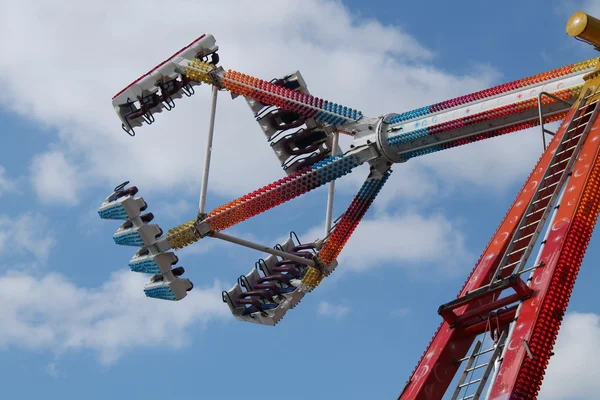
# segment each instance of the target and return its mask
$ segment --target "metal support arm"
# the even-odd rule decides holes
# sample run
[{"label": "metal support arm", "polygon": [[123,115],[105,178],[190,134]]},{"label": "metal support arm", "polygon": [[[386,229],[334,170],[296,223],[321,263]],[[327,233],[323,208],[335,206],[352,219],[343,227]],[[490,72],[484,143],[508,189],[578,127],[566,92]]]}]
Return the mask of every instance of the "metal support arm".
[{"label": "metal support arm", "polygon": [[545,138],[544,133],[550,134],[551,136],[555,136],[555,132],[553,132],[544,128],[544,118],[542,106],[542,97],[545,96],[549,97],[570,107],[574,104],[573,103],[560,98],[550,93],[546,92],[541,92],[538,96],[538,108],[540,125],[542,132],[543,145],[544,151],[546,148],[546,142]]},{"label": "metal support arm", "polygon": [[[329,235],[332,225],[332,217],[333,207],[335,188],[335,181],[331,181],[329,185],[328,191],[327,206],[326,212],[325,231],[325,238]],[[333,134],[332,156],[335,158],[339,140],[339,134],[336,130]]]},{"label": "metal support arm", "polygon": [[209,236],[250,248],[278,256],[284,259],[293,261],[305,265],[311,266],[315,266],[315,262],[312,260],[282,251],[274,249],[270,247],[258,244],[239,238],[218,232],[212,232]]},{"label": "metal support arm", "polygon": [[216,113],[216,107],[219,88],[216,86],[212,86],[212,99],[210,115],[209,128],[206,148],[204,168],[200,196],[198,215],[201,216],[205,213],[206,198],[209,174],[212,150],[212,146],[214,133],[214,128]]}]

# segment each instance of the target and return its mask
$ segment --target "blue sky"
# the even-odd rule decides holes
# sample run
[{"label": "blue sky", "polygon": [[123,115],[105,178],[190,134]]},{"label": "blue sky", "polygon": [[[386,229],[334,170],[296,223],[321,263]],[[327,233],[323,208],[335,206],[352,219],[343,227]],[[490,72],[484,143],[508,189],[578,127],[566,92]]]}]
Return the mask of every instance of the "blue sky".
[{"label": "blue sky", "polygon": [[[133,249],[114,247],[111,237],[118,225],[97,219],[96,209],[115,185],[127,179],[137,185],[163,230],[194,217],[197,205],[210,93],[206,87],[130,139],[122,130],[110,104],[112,94],[203,32],[215,34],[224,66],[269,79],[300,68],[312,93],[362,110],[366,115],[400,112],[596,56],[590,48],[564,35],[565,20],[581,7],[600,16],[600,8],[590,3],[549,1],[459,2],[324,1],[182,2],[172,6],[190,10],[171,19],[161,17],[162,2],[62,2],[57,5],[1,1],[0,32],[6,40],[0,42],[0,124],[3,142],[0,148],[0,368],[5,397],[78,399],[131,398],[157,399],[175,395],[226,399],[263,397],[368,399],[397,397],[438,325],[437,307],[455,296],[542,150],[539,130],[531,130],[400,164],[340,259],[339,269],[274,328],[242,323],[234,319],[220,299],[220,288],[230,289],[238,276],[249,271],[261,254],[206,239],[180,253],[180,261],[196,288],[184,301],[170,305],[143,298],[143,278],[126,270]],[[600,322],[596,284],[599,278],[600,244],[595,236],[589,247],[542,398],[591,399],[600,387],[592,371],[576,371],[577,354],[588,355],[589,367],[600,367]],[[283,175],[243,101],[220,96],[208,209],[215,207]],[[317,191],[232,229],[234,233],[272,246],[292,229],[309,242],[320,233],[325,211],[325,190]],[[339,182],[335,211],[341,213],[366,175],[363,168]]]}]

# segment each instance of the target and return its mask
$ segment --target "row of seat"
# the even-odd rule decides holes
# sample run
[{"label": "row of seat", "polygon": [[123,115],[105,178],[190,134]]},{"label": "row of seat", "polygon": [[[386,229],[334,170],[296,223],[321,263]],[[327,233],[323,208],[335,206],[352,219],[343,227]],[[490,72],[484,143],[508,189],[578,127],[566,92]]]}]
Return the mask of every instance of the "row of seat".
[{"label": "row of seat", "polygon": [[145,285],[144,290],[146,296],[159,299],[170,300],[182,300],[194,286],[188,278],[180,278],[185,271],[183,267],[171,268],[179,262],[177,256],[169,250],[171,245],[162,237],[163,231],[157,224],[148,224],[155,218],[152,213],[140,214],[147,209],[147,203],[140,197],[133,197],[139,192],[136,186],[125,189],[129,181],[117,187],[111,195],[107,197],[98,210],[99,216],[103,219],[119,220],[123,221],[113,237],[116,244],[121,245],[141,247],[129,262],[130,269],[134,272],[153,274],[149,283]]},{"label": "row of seat", "polygon": [[175,77],[163,83],[157,82],[157,86],[144,96],[129,101],[119,106],[119,114],[124,121],[123,128],[126,132],[133,136],[135,133],[132,128],[141,126],[144,122],[150,125],[155,121],[154,114],[163,112],[163,110],[170,111],[175,107],[174,99],[180,99],[184,95],[188,97],[192,96],[195,92],[193,88],[201,83],[195,82],[185,76],[180,77]]},{"label": "row of seat", "polygon": [[[239,320],[268,325],[274,325],[281,320],[287,311],[297,305],[305,293],[297,288],[301,282],[308,265],[285,259],[271,254],[268,258],[259,260],[251,271],[245,275],[240,276],[237,283],[228,291],[222,291],[223,301],[227,303],[233,315]],[[292,233],[286,242],[275,246],[278,250],[311,260],[316,253],[315,243],[301,244],[296,235]]]},{"label": "row of seat", "polygon": [[137,79],[114,96],[112,103],[121,120],[123,129],[130,135],[135,135],[134,127],[138,127],[145,123],[150,124],[154,123],[154,114],[159,113],[164,110],[171,111],[175,106],[174,99],[182,98],[184,94],[188,97],[195,93],[193,87],[202,83],[181,74],[182,67],[181,63],[196,59],[203,60],[216,65],[219,60],[216,43],[213,35],[203,35]]},{"label": "row of seat", "polygon": [[[266,135],[271,146],[281,163],[283,169],[289,174],[295,173],[299,170],[310,166],[330,156],[332,151],[332,136],[321,123],[317,122],[314,118],[308,118],[298,113],[267,105],[251,99],[247,99],[257,121]],[[296,72],[280,79],[274,79],[272,83],[301,93],[310,94],[300,73]]]}]

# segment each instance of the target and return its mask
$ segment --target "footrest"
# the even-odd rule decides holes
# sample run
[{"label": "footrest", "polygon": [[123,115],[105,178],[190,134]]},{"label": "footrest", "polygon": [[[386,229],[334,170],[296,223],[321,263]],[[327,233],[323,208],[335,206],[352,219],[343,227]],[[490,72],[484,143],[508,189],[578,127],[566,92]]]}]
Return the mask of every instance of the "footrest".
[{"label": "footrest", "polygon": [[164,300],[178,301],[186,297],[188,291],[192,290],[193,285],[189,279],[186,278],[182,279],[176,277],[170,282],[166,281],[152,282],[145,285],[144,292],[147,297]]},{"label": "footrest", "polygon": [[124,223],[114,235],[113,238],[116,244],[119,245],[134,246],[139,247],[152,244],[163,234],[162,229],[157,225],[143,225],[139,227],[133,226],[129,226]]},{"label": "footrest", "polygon": [[129,265],[131,271],[135,272],[153,274],[165,273],[169,271],[173,265],[175,265],[178,261],[178,257],[172,252],[156,254],[151,254],[147,253],[142,255],[138,253],[130,260]]},{"label": "footrest", "polygon": [[202,72],[202,63],[208,55],[211,55],[211,64],[216,65],[218,61],[216,41],[211,34],[201,36],[173,55],[159,64],[154,68],[138,78],[114,96],[112,100],[112,104],[117,114],[121,120],[123,129],[132,136],[135,134],[132,128],[140,126],[144,123],[149,124],[154,123],[154,114],[160,113],[164,110],[169,111],[175,107],[174,98],[181,98],[184,94],[189,97],[194,93],[193,86],[199,85],[202,81],[206,81],[205,76]]},{"label": "footrest", "polygon": [[137,217],[143,209],[147,206],[143,198],[134,198],[131,196],[127,196],[115,200],[107,204],[103,204],[98,210],[99,218],[113,220],[124,220]]}]

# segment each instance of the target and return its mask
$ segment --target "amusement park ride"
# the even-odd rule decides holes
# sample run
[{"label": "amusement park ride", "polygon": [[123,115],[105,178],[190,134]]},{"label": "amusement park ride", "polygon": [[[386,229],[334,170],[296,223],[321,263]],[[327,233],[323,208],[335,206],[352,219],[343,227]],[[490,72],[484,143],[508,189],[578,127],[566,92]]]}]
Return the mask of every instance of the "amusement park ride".
[{"label": "amusement park ride", "polygon": [[[156,113],[175,108],[175,99],[194,94],[194,87],[204,83],[212,86],[213,96],[198,218],[169,230],[165,236],[159,227],[150,223],[154,215],[146,212],[147,204],[127,182],[117,187],[99,208],[100,218],[124,221],[113,237],[116,244],[140,247],[129,263],[131,271],[153,274],[144,291],[148,297],[179,301],[194,287],[177,264],[176,250],[210,236],[268,253],[248,274],[241,276],[231,290],[223,292],[223,300],[238,320],[273,326],[337,267],[336,259],[390,175],[392,165],[419,156],[536,126],[541,124],[545,150],[458,295],[437,309],[443,320],[398,399],[485,399],[536,399],[573,286],[600,209],[600,106],[600,58],[592,59],[401,114],[369,117],[354,109],[312,96],[299,72],[269,82],[220,67],[214,37],[206,33],[116,94],[112,102],[126,132],[134,137],[136,128],[154,122]],[[287,176],[207,213],[205,207],[217,95],[222,89],[245,98]],[[326,236],[313,242],[301,242],[293,232],[287,241],[271,248],[225,234],[221,231],[325,184],[330,184],[326,218]],[[332,222],[334,182],[365,162],[371,166],[369,175],[345,212]],[[600,21],[578,11],[567,23],[567,33],[600,49]],[[338,134],[352,135],[352,145],[345,152],[338,148]],[[528,265],[528,260],[546,225],[536,260]],[[564,120],[556,133],[543,127],[546,122]],[[545,137],[553,137],[546,148]]]}]

